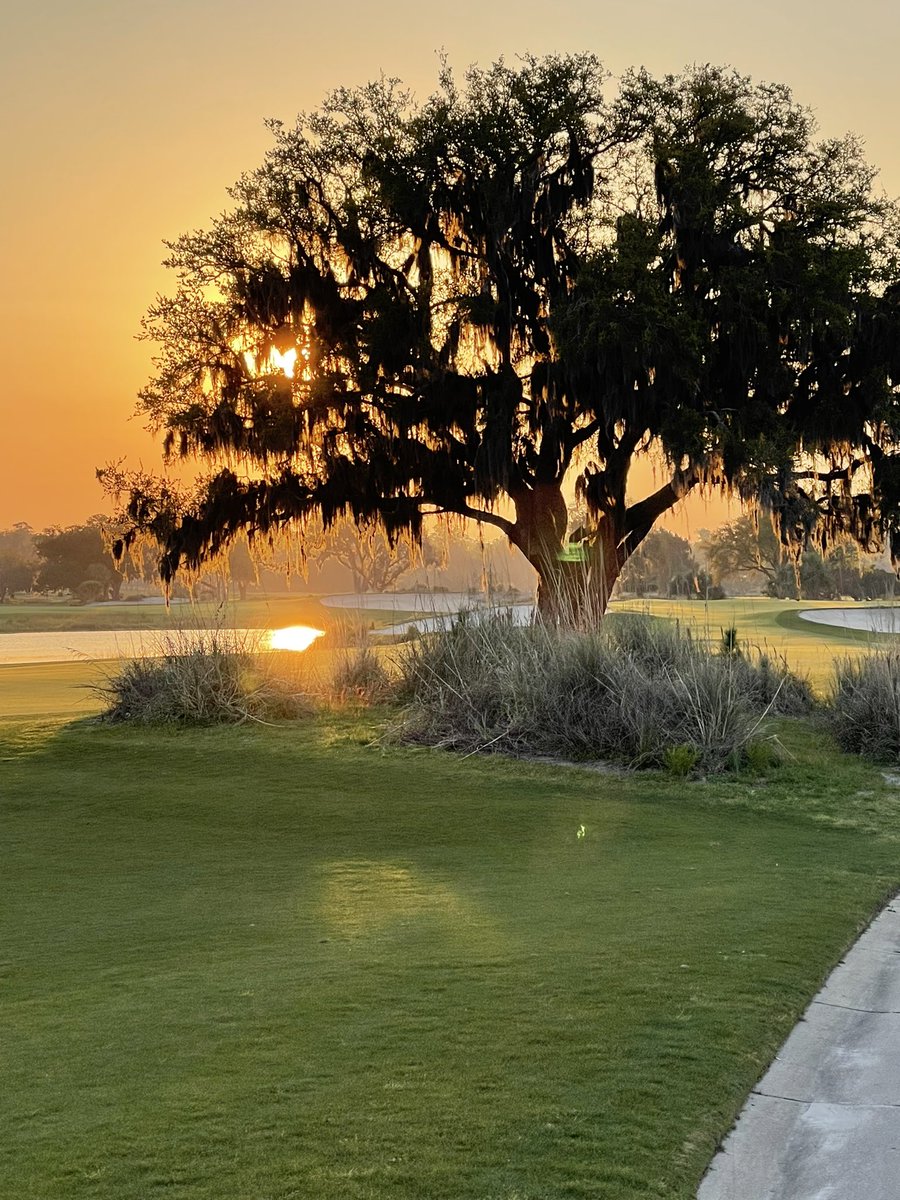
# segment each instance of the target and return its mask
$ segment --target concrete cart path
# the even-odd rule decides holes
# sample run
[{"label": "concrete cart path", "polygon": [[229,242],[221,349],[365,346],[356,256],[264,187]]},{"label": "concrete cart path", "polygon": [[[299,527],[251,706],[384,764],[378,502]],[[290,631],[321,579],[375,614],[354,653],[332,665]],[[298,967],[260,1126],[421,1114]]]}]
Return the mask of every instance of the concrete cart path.
[{"label": "concrete cart path", "polygon": [[712,1163],[698,1191],[698,1200],[900,1200],[900,900],[898,896],[872,923],[833,972],[779,1052],[771,1068],[751,1094],[736,1125]]}]

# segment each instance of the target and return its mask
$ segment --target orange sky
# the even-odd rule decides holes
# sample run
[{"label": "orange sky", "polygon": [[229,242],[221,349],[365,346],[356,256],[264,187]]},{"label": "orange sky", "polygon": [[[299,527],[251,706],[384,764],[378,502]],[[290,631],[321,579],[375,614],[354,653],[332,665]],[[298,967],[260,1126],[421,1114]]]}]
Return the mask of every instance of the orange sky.
[{"label": "orange sky", "polygon": [[[799,100],[814,107],[827,135],[852,129],[864,136],[887,191],[900,194],[900,102],[894,62],[900,39],[900,5],[888,0],[796,0],[789,6],[781,0],[634,0],[623,6],[589,0],[540,5],[531,0],[423,6],[416,0],[338,0],[326,6],[268,0],[45,0],[27,5],[19,0],[5,16],[0,58],[0,142],[5,179],[0,195],[3,285],[0,295],[0,528],[24,519],[35,527],[76,522],[108,506],[94,479],[94,468],[121,457],[156,467],[159,451],[133,414],[135,393],[149,373],[149,347],[134,340],[142,313],[157,291],[168,289],[161,240],[203,223],[226,204],[225,189],[243,170],[257,165],[268,145],[264,117],[292,118],[299,109],[315,107],[329,87],[362,82],[382,72],[401,76],[422,94],[435,85],[437,48],[444,47],[456,69],[519,52],[594,50],[613,72],[641,63],[658,73],[694,62],[730,63],[754,77],[788,82]],[[675,527],[691,533],[722,520],[724,507],[692,500]]]}]

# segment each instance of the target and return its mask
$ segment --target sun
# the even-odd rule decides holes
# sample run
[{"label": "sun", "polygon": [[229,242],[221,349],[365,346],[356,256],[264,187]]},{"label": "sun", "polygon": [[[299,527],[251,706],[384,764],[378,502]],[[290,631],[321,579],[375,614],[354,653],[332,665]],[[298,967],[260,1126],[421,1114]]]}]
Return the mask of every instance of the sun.
[{"label": "sun", "polygon": [[272,365],[275,369],[280,369],[287,378],[292,379],[294,376],[294,371],[298,353],[296,348],[291,348],[283,353],[274,347],[270,351],[269,359]]},{"label": "sun", "polygon": [[[269,349],[267,356],[262,359],[258,359],[256,354],[248,349],[243,352],[243,358],[249,373],[255,377],[274,371],[280,372],[288,379],[294,379],[299,350],[293,347],[281,352],[274,346]],[[302,352],[303,361],[308,360],[308,352]]]}]

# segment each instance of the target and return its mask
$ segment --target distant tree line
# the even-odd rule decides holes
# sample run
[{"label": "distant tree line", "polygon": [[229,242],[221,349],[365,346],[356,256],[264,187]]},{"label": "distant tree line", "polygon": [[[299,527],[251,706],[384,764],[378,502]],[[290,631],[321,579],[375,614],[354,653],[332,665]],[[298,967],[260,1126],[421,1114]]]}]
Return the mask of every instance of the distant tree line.
[{"label": "distant tree line", "polygon": [[[527,569],[512,570],[508,549],[503,542],[485,543],[458,535],[441,543],[424,538],[419,545],[402,540],[391,546],[382,528],[358,529],[349,518],[335,520],[327,530],[311,523],[303,538],[248,542],[246,537],[236,539],[226,552],[194,574],[178,580],[172,593],[216,601],[226,600],[230,594],[245,600],[255,587],[272,593],[295,585],[299,577],[302,588],[325,591],[381,592],[399,588],[427,589],[435,586],[462,590],[492,587],[500,592],[517,586],[527,591],[533,585]],[[150,543],[133,544],[117,564],[110,549],[117,529],[109,517],[97,515],[85,523],[36,531],[23,522],[0,531],[0,604],[21,593],[64,593],[83,603],[121,599],[126,584],[143,583],[151,594],[159,589],[158,547]],[[133,586],[125,591],[134,596]]]},{"label": "distant tree line", "polygon": [[[392,547],[380,527],[359,530],[350,518],[342,518],[326,529],[311,525],[301,542],[236,539],[225,555],[176,585],[183,594],[220,601],[232,594],[244,600],[255,587],[270,592],[285,589],[299,574],[313,590],[379,592],[400,588],[448,587],[453,590],[531,588],[534,580],[519,570],[502,541],[486,544],[459,535],[440,543],[424,538],[421,545],[400,541]],[[766,594],[781,599],[829,600],[847,596],[857,601],[893,597],[898,579],[847,537],[821,549],[808,548],[798,557],[783,546],[770,521],[743,516],[711,532],[704,532],[695,544],[664,529],[654,530],[626,565],[619,580],[619,593],[714,600],[761,583]],[[97,515],[83,524],[35,531],[22,522],[0,531],[0,603],[19,593],[67,593],[82,603],[120,599],[125,584],[144,583],[151,592],[159,588],[158,549],[150,544],[133,545],[117,565],[109,547],[115,531],[108,517]]]},{"label": "distant tree line", "polygon": [[155,563],[132,553],[117,566],[103,531],[108,519],[96,515],[84,524],[49,528],[37,534],[26,523],[18,523],[7,529],[0,530],[0,602],[10,600],[15,593],[41,593],[66,592],[85,602],[119,598],[123,582],[134,577],[153,578]]},{"label": "distant tree line", "polygon": [[874,556],[865,554],[851,538],[843,537],[818,549],[809,546],[799,557],[785,548],[769,520],[744,516],[703,537],[698,547],[711,575],[718,582],[744,573],[763,578],[765,594],[784,599],[828,600],[848,597],[855,600],[883,599],[894,596],[897,583],[896,573],[883,568]]},{"label": "distant tree line", "polygon": [[883,568],[876,557],[864,554],[851,538],[842,538],[823,549],[807,548],[799,555],[783,546],[770,521],[743,516],[711,532],[703,533],[694,546],[686,539],[663,529],[653,531],[623,570],[619,583],[619,593],[716,600],[761,585],[764,594],[781,599],[832,600],[845,597],[860,601],[894,597],[898,581],[894,572]]}]

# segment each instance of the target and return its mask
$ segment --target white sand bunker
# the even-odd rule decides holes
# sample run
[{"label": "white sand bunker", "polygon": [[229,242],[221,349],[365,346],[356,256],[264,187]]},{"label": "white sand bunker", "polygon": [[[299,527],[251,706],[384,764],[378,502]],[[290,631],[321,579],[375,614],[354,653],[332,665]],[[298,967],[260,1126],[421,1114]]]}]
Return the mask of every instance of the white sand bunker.
[{"label": "white sand bunker", "polygon": [[848,608],[826,608],[802,611],[798,614],[803,620],[822,625],[886,634],[900,633],[900,607],[873,606],[864,608],[860,607]]}]

